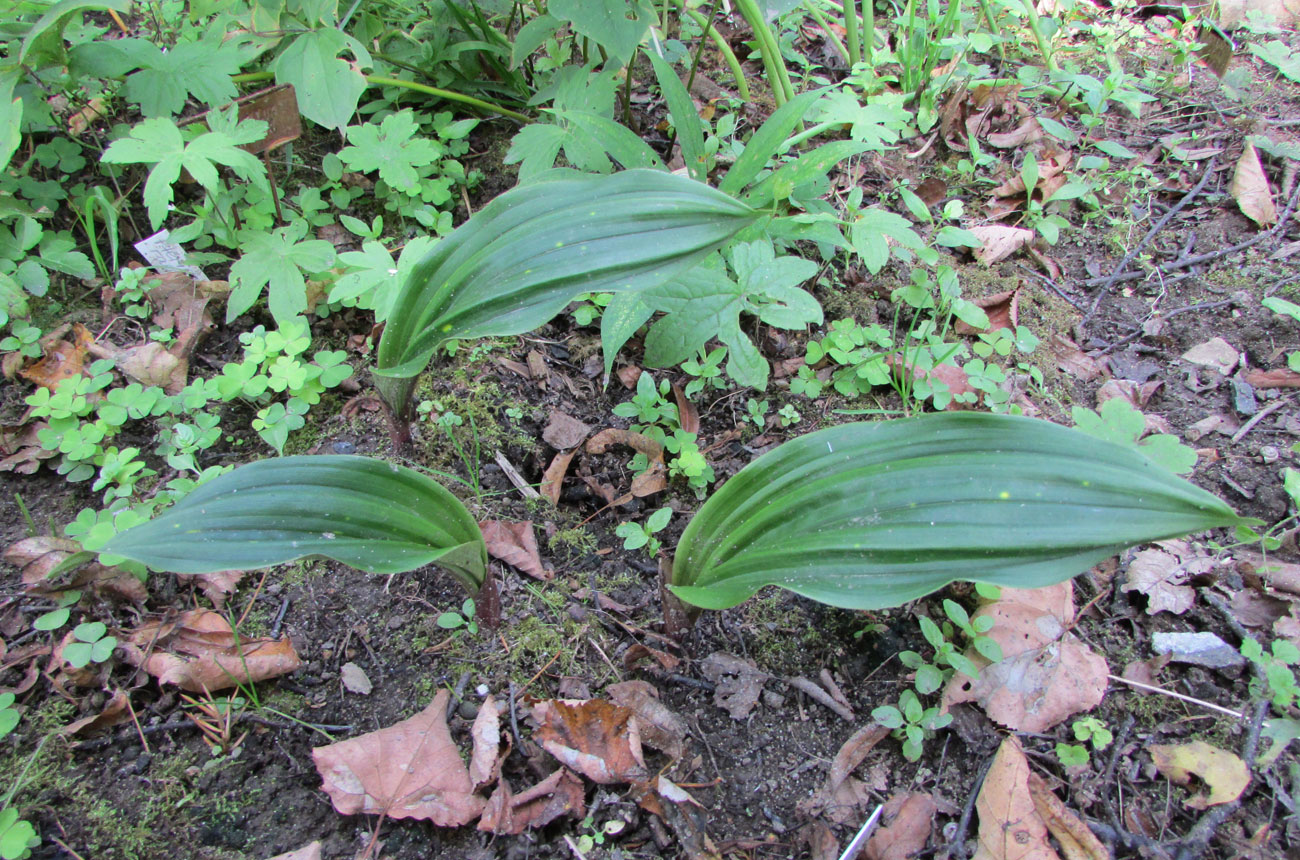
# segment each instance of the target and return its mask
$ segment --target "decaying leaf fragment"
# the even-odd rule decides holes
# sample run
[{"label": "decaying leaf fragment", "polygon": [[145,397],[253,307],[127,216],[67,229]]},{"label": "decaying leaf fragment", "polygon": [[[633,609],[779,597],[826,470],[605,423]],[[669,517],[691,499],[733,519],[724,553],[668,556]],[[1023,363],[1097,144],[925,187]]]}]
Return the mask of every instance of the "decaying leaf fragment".
[{"label": "decaying leaf fragment", "polygon": [[541,827],[566,814],[579,820],[585,815],[585,788],[581,780],[566,768],[559,768],[540,783],[517,795],[512,793],[505,779],[500,779],[496,789],[489,799],[477,826],[478,830],[501,834],[517,835],[528,829]]},{"label": "decaying leaf fragment", "polygon": [[884,805],[880,827],[867,843],[864,853],[867,860],[907,860],[924,849],[930,837],[935,816],[938,808],[932,796],[924,793],[908,793],[894,796]]},{"label": "decaying leaf fragment", "polygon": [[1250,782],[1250,775],[1246,764],[1236,755],[1199,740],[1179,745],[1151,745],[1149,750],[1157,770],[1175,783],[1190,784],[1192,775],[1198,777],[1209,786],[1209,793],[1196,795],[1185,801],[1188,808],[1203,809],[1209,806],[1232,802],[1240,797]]},{"label": "decaying leaf fragment", "polygon": [[1036,811],[1060,846],[1067,860],[1112,860],[1110,852],[1079,817],[1065,806],[1047,786],[1043,779],[1036,773],[1030,773],[1026,782]]},{"label": "decaying leaf fragment", "polygon": [[770,676],[749,661],[723,652],[716,652],[707,656],[700,665],[701,672],[715,686],[714,697],[715,704],[727,710],[733,719],[740,720],[746,718],[756,706],[764,683]]},{"label": "decaying leaf fragment", "polygon": [[868,724],[857,731],[843,744],[833,760],[824,786],[806,800],[799,804],[800,811],[808,815],[824,814],[826,818],[837,824],[844,824],[861,816],[861,811],[869,805],[871,797],[866,785],[851,775],[876,745],[890,734],[890,730],[873,722]]},{"label": "decaying leaf fragment", "polygon": [[1076,713],[1097,707],[1106,692],[1108,671],[1107,663],[1067,630],[1075,617],[1070,581],[1046,588],[1028,590],[1003,588],[1000,599],[978,610],[973,618],[990,617],[995,622],[988,635],[1001,645],[1004,660],[991,665],[972,649],[966,653],[981,669],[977,680],[958,672],[944,689],[944,706],[976,700],[991,718],[1014,731],[1044,732]]},{"label": "decaying leaf fragment", "polygon": [[236,636],[228,620],[217,612],[206,610],[191,610],[175,619],[149,622],[136,629],[121,643],[128,661],[156,677],[160,684],[174,684],[190,692],[208,692],[230,688],[239,684],[253,683],[295,671],[302,662],[288,639],[254,639]]},{"label": "decaying leaf fragment", "polygon": [[1037,812],[1028,789],[1029,765],[1017,738],[1013,735],[1003,741],[986,776],[976,801],[976,809],[979,815],[978,847],[973,860],[1061,860],[1048,841],[1047,827]]},{"label": "decaying leaf fragment", "polygon": [[683,719],[660,702],[658,690],[646,681],[630,680],[606,687],[606,695],[616,704],[631,710],[638,720],[642,740],[675,760],[683,755],[685,738],[689,729]]},{"label": "decaying leaf fragment", "polygon": [[1121,587],[1122,592],[1136,591],[1148,598],[1146,611],[1150,616],[1165,611],[1175,614],[1182,614],[1192,607],[1195,599],[1195,590],[1186,583],[1190,576],[1210,570],[1214,566],[1211,558],[1197,555],[1185,541],[1166,541],[1160,543],[1161,549],[1151,549],[1140,551],[1129,565],[1126,581]]},{"label": "decaying leaf fragment", "polygon": [[427,820],[438,826],[461,826],[481,814],[485,801],[473,793],[470,775],[451,737],[445,718],[449,693],[441,689],[429,706],[417,715],[381,730],[312,750],[313,760],[323,780],[322,789],[331,797],[335,810],[342,814],[377,814],[396,819],[407,818]]},{"label": "decaying leaf fragment", "polygon": [[1261,227],[1268,227],[1277,223],[1278,218],[1271,190],[1255,147],[1248,139],[1236,166],[1230,190],[1239,207],[1244,214]]}]

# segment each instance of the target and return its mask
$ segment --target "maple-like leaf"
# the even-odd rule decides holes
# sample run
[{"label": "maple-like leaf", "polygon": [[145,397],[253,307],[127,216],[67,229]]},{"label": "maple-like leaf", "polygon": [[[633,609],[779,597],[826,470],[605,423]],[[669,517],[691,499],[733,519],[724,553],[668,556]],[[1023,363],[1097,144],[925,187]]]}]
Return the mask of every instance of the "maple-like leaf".
[{"label": "maple-like leaf", "polygon": [[410,194],[418,193],[420,178],[428,172],[424,169],[434,164],[446,153],[446,149],[440,142],[419,136],[420,129],[413,110],[405,109],[387,117],[377,126],[373,123],[347,129],[350,145],[339,152],[339,158],[354,170],[362,172],[378,172],[381,179],[397,190]]},{"label": "maple-like leaf", "polygon": [[135,163],[154,165],[145,184],[144,198],[153,229],[161,225],[173,200],[172,186],[180,177],[182,169],[187,170],[193,178],[209,192],[217,191],[218,176],[215,164],[228,166],[242,179],[266,188],[266,169],[260,160],[237,146],[259,139],[266,133],[267,124],[262,121],[245,121],[238,124],[239,136],[213,131],[202,134],[187,144],[181,131],[171,119],[158,117],[145,120],[132,128],[129,136],[112,142],[101,159],[105,162],[126,164]]},{"label": "maple-like leaf", "polygon": [[230,322],[249,309],[260,295],[264,286],[269,288],[269,307],[277,322],[281,325],[307,310],[306,283],[302,272],[314,273],[326,270],[333,264],[336,255],[333,245],[323,240],[302,240],[309,225],[301,220],[269,233],[254,231],[241,231],[239,240],[244,255],[231,268],[230,279],[232,288],[228,300],[226,322]]},{"label": "maple-like leaf", "polygon": [[312,750],[313,760],[323,780],[322,789],[331,797],[335,810],[342,814],[377,814],[396,819],[409,818],[427,820],[439,826],[453,827],[468,823],[482,812],[485,800],[474,794],[470,774],[450,735],[445,716],[449,694],[441,689],[427,708],[412,717],[381,730]]},{"label": "maple-like leaf", "polygon": [[184,111],[187,97],[191,95],[206,104],[214,107],[234,100],[238,93],[229,76],[239,73],[245,59],[238,40],[224,41],[219,35],[196,42],[181,42],[165,51],[143,39],[137,55],[141,68],[126,79],[123,92],[128,101],[138,104],[144,117],[176,116]]}]

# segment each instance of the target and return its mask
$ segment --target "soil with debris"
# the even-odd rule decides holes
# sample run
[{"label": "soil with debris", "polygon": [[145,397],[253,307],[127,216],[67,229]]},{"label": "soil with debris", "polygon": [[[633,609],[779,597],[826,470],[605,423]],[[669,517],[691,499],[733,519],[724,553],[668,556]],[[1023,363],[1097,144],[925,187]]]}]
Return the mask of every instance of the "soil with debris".
[{"label": "soil with debris", "polygon": [[[895,801],[869,857],[966,857],[991,850],[979,834],[991,806],[1039,780],[1118,857],[1281,857],[1300,845],[1294,801],[1300,770],[1289,753],[1268,769],[1251,767],[1239,801],[1197,803],[1223,781],[1212,767],[1184,779],[1160,755],[1199,741],[1252,762],[1266,710],[1250,667],[1232,657],[1243,634],[1300,641],[1296,568],[1268,571],[1252,546],[1212,553],[1228,534],[1131,552],[1080,577],[1049,613],[1061,630],[1041,653],[1074,648],[1065,676],[1100,659],[1103,697],[1091,712],[1116,738],[1082,765],[1062,766],[1055,747],[1079,742],[1071,727],[1083,700],[1052,691],[1067,717],[1012,735],[990,716],[1002,689],[952,707],[953,724],[926,740],[919,761],[906,761],[898,738],[868,732],[874,708],[895,703],[913,681],[899,651],[931,653],[915,618],[943,619],[945,597],[973,611],[980,599],[961,585],[892,612],[856,614],[770,590],[730,611],[705,613],[680,642],[664,630],[657,560],[624,549],[614,527],[668,504],[676,512],[661,539],[669,551],[699,501],[682,486],[614,506],[631,484],[630,448],[588,452],[587,435],[626,424],[611,409],[631,397],[632,372],[602,384],[597,334],[566,315],[535,334],[467,353],[423,381],[417,397],[472,419],[477,437],[459,432],[463,458],[438,424],[421,424],[411,460],[479,486],[459,493],[484,520],[530,523],[535,543],[502,537],[517,563],[494,562],[503,616],[496,629],[445,629],[437,620],[465,599],[455,582],[433,569],[386,578],[319,561],[245,576],[228,596],[184,577],[152,576],[144,603],[96,597],[83,610],[124,637],[150,617],[174,620],[221,597],[245,638],[287,636],[302,666],[258,686],[230,723],[120,659],[78,677],[59,672],[42,637],[23,634],[45,605],[24,600],[18,574],[7,568],[0,629],[7,644],[0,684],[19,693],[28,715],[0,752],[10,776],[30,766],[25,798],[45,839],[35,858],[267,858],[319,841],[323,858],[835,858],[878,803]],[[1153,432],[1174,434],[1199,452],[1194,481],[1270,525],[1290,513],[1280,470],[1294,465],[1300,422],[1285,354],[1300,347],[1300,324],[1261,307],[1265,295],[1286,295],[1300,235],[1293,173],[1278,191],[1279,226],[1263,230],[1240,213],[1228,190],[1246,133],[1269,122],[1239,118],[1198,68],[1198,82],[1142,123],[1114,116],[1107,136],[1141,154],[1159,179],[1142,210],[1098,217],[1034,260],[1021,254],[988,267],[956,257],[968,297],[1018,290],[1020,318],[1044,343],[1034,360],[1047,384],[1020,394],[1025,410],[1069,424],[1069,408],[1121,396],[1142,408]],[[462,759],[474,748],[474,723],[489,699],[500,708],[500,775],[516,796],[558,771],[546,702],[598,700],[626,681],[662,708],[640,713],[643,764],[611,764],[628,725],[611,732],[585,710],[590,755],[618,772],[602,784],[584,770],[576,790],[549,792],[550,822],[511,833],[334,810],[313,751],[412,719],[449,691],[445,720]],[[747,426],[743,394],[699,398],[700,442],[721,481],[781,440],[847,419],[836,410],[873,405],[829,395],[815,401],[788,394],[788,372],[806,341],[773,333],[760,346],[787,374],[769,393],[776,405],[795,403],[803,421],[792,428]],[[300,453],[392,454],[379,413],[360,410],[345,418],[337,395],[313,411]],[[38,532],[66,522],[89,500],[47,470],[28,477],[4,473],[3,497],[21,496]],[[829,319],[882,313],[895,277],[829,270],[817,292]],[[891,153],[836,178],[884,192],[895,178],[937,178],[963,155],[938,144],[913,161]],[[520,495],[504,466],[535,487],[559,451],[545,440],[559,415],[581,422],[558,506]],[[59,735],[58,728],[109,709],[118,690],[126,694],[111,728]],[[318,334],[341,341],[369,330],[361,314],[320,322]],[[29,523],[17,504],[2,511],[5,546],[27,536]],[[1174,158],[1164,139],[1196,124],[1200,151]],[[200,348],[217,368],[237,341],[221,331]],[[1211,633],[1228,647],[1213,659],[1176,634]],[[1119,262],[1171,210],[1170,219],[1122,274]],[[5,423],[21,414],[23,390],[7,385]],[[1185,698],[1148,693],[1106,673],[1161,687]],[[1300,563],[1291,532],[1274,558]],[[250,446],[216,450],[222,462],[243,459]],[[1265,107],[1261,116],[1288,116],[1287,103]],[[1157,641],[1173,650],[1174,662],[1159,659]]]}]

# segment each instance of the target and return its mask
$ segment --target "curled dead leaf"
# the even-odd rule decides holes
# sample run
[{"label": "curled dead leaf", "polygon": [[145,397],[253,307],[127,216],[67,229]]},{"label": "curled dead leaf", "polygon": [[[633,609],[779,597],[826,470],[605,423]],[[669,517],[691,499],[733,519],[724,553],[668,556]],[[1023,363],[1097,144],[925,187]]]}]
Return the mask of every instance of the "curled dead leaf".
[{"label": "curled dead leaf", "polygon": [[884,806],[879,829],[872,835],[864,850],[864,856],[870,860],[907,860],[922,851],[929,840],[938,808],[932,795],[921,793],[910,793],[893,796]]},{"label": "curled dead leaf", "polygon": [[543,474],[539,488],[540,494],[554,505],[558,505],[562,490],[563,481],[572,460],[579,450],[574,448],[556,454]]},{"label": "curled dead leaf", "polygon": [[1028,774],[1027,785],[1036,811],[1069,860],[1111,860],[1111,853],[1089,829],[1087,825],[1061,802],[1037,773]]},{"label": "curled dead leaf", "polygon": [[160,684],[174,684],[189,692],[208,692],[230,688],[239,684],[253,683],[293,672],[302,664],[289,639],[237,638],[229,621],[219,613],[207,610],[191,610],[172,620],[146,623],[134,631],[121,643],[128,661],[154,676]]},{"label": "curled dead leaf", "polygon": [[554,573],[545,569],[542,565],[532,521],[510,522],[495,520],[487,520],[479,523],[489,554],[494,557],[537,579],[548,580],[553,579]]},{"label": "curled dead leaf", "polygon": [[528,829],[541,827],[564,815],[577,819],[583,818],[585,813],[585,788],[581,780],[567,769],[561,767],[540,783],[517,795],[511,793],[508,783],[503,779],[499,780],[497,788],[489,799],[477,826],[479,830],[505,835],[517,835]]},{"label": "curled dead leaf", "polygon": [[638,680],[631,680],[611,685],[606,688],[606,694],[612,702],[630,710],[637,718],[643,741],[675,760],[682,757],[688,728],[683,719],[660,702],[657,688],[647,682]]},{"label": "curled dead leaf", "polygon": [[876,745],[890,734],[890,730],[873,722],[864,726],[853,734],[841,747],[832,761],[825,784],[810,797],[799,804],[800,811],[808,815],[823,815],[836,824],[844,824],[860,816],[860,812],[872,801],[868,786],[851,775]]},{"label": "curled dead leaf", "polygon": [[701,673],[714,685],[714,703],[725,710],[736,720],[746,719],[757,705],[764,682],[771,676],[749,661],[724,652],[714,652],[706,657],[700,664]]}]

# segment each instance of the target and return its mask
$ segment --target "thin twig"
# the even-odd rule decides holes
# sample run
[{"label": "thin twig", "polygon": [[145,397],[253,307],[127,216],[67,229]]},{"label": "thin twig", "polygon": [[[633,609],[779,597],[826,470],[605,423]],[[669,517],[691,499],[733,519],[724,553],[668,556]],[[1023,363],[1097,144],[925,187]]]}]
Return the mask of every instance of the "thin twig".
[{"label": "thin twig", "polygon": [[1259,411],[1236,432],[1231,438],[1232,443],[1237,443],[1265,418],[1289,403],[1295,395],[1289,395],[1275,401]]},{"label": "thin twig", "polygon": [[838,702],[821,687],[809,679],[799,676],[782,678],[786,683],[803,692],[816,701],[834,712],[847,721],[853,722],[856,718],[853,712]]},{"label": "thin twig", "polygon": [[949,857],[955,856],[961,860],[965,860],[966,855],[964,843],[973,815],[976,802],[984,781],[990,769],[994,759],[991,757],[983,763],[977,776],[973,783],[956,830],[949,844]]},{"label": "thin twig", "polygon": [[1207,166],[1198,184],[1171,207],[1166,212],[1136,245],[1127,252],[1110,276],[1103,281],[1089,311],[1079,325],[1080,330],[1086,326],[1096,314],[1102,299],[1113,285],[1125,271],[1128,265],[1155,237],[1172,219],[1180,211],[1199,195],[1213,174],[1218,160],[1212,156],[1208,161]]},{"label": "thin twig", "polygon": [[1113,681],[1121,682],[1144,691],[1160,694],[1203,707],[1237,719],[1244,719],[1246,715],[1219,705],[1195,698],[1159,687],[1145,684],[1111,674],[1107,677]]}]

